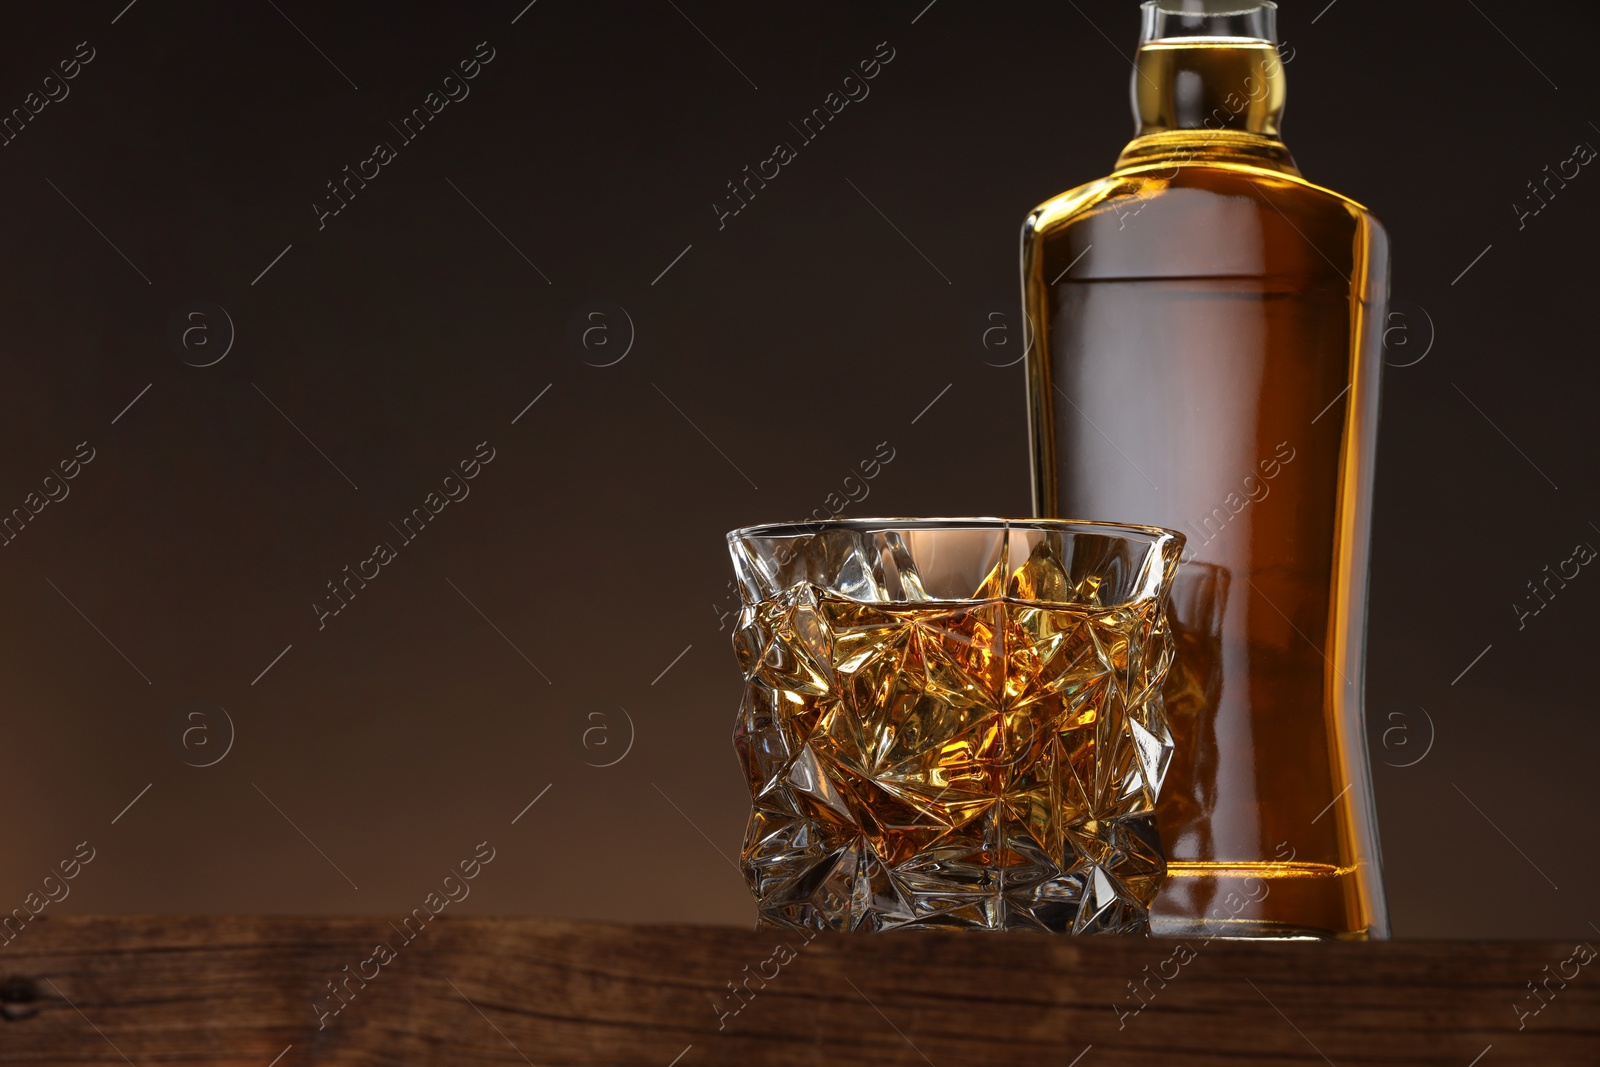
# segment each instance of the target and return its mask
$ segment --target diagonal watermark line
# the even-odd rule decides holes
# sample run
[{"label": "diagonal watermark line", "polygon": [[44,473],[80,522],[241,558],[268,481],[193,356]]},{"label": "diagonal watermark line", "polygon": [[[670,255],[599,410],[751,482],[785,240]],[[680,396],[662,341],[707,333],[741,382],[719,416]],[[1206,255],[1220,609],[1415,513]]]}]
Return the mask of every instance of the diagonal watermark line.
[{"label": "diagonal watermark line", "polygon": [[934,1067],[933,1063],[909,1037],[846,975],[845,979],[864,1001],[876,1011],[907,1043],[915,1051],[932,1067]]},{"label": "diagonal watermark line", "polygon": [[1549,882],[1554,890],[1559,891],[1559,886],[1543,872],[1519,846],[1457,785],[1452,781],[1452,785],[1463,797],[1533,868],[1542,877]]},{"label": "diagonal watermark line", "polygon": [[1347,384],[1343,390],[1318,413],[1311,421],[1313,425],[1349,392],[1351,385]]},{"label": "diagonal watermark line", "polygon": [[355,489],[359,492],[359,488],[309,437],[256,384],[252,382],[252,385],[261,396],[306,440],[325,460],[334,469]]},{"label": "diagonal watermark line", "polygon": [[667,1067],[675,1067],[678,1063],[694,1046],[691,1044],[681,1051]]},{"label": "diagonal watermark line", "polygon": [[453,981],[447,978],[446,980],[452,987],[501,1037],[528,1063],[530,1067],[534,1067],[533,1063],[489,1017],[459,989]]},{"label": "diagonal watermark line", "polygon": [[149,684],[153,684],[150,680],[119,647],[114,644],[107,635],[82,612],[78,607],[56,584],[45,575],[45,580],[84,619],[106,642],[111,647]]},{"label": "diagonal watermark line", "polygon": [[1467,1067],[1476,1067],[1476,1065],[1493,1046],[1492,1043],[1481,1052],[1474,1059]]},{"label": "diagonal watermark line", "polygon": [[1470,262],[1465,269],[1450,283],[1452,287],[1460,281],[1465,275],[1469,271],[1483,258],[1492,247],[1492,242]]},{"label": "diagonal watermark line", "polygon": [[108,236],[69,198],[46,176],[47,182],[106,242],[149,284],[154,284]]},{"label": "diagonal watermark line", "polygon": [[1111,445],[1148,484],[1159,492],[1159,488],[1115,442],[1064,392],[1059,385],[1054,385],[1056,390],[1091,426],[1107,443]]},{"label": "diagonal watermark line", "polygon": [[136,797],[126,805],[124,809],[111,821],[111,825],[115,825],[153,786],[153,782],[142,789]]},{"label": "diagonal watermark line", "polygon": [[911,24],[914,25],[937,3],[937,0],[932,0],[911,20]]},{"label": "diagonal watermark line", "polygon": [[111,424],[113,425],[134,406],[153,385],[153,382],[146,385],[133,400],[129,402],[116,417],[111,420]]},{"label": "diagonal watermark line", "polygon": [[255,782],[250,783],[286,821],[348,882],[352,885],[352,889],[360,889],[311,838],[273,801],[260,788]]},{"label": "diagonal watermark line", "polygon": [[271,0],[267,1],[291,26],[334,69],[358,92],[359,88],[309,37]]},{"label": "diagonal watermark line", "polygon": [[913,426],[953,387],[953,382],[950,383],[933,398],[911,422]]},{"label": "diagonal watermark line", "polygon": [[1351,684],[1349,679],[1342,670],[1338,668],[1322,649],[1313,641],[1269,598],[1255,584],[1246,574],[1247,584],[1266,602],[1315,650],[1319,653],[1328,665],[1335,668],[1347,685]]},{"label": "diagonal watermark line", "polygon": [[949,285],[954,284],[921,249],[863,192],[850,179],[846,178],[847,183],[908,243]]},{"label": "diagonal watermark line", "polygon": [[292,643],[285,647],[252,681],[249,685],[254,686],[273,668],[293,646]]},{"label": "diagonal watermark line", "polygon": [[1473,0],[1468,0],[1469,4],[1504,38],[1545,80],[1551,84],[1553,89],[1559,92],[1559,87],[1544,73],[1510,37],[1505,34]]},{"label": "diagonal watermark line", "polygon": [[292,243],[285,247],[250,283],[252,287],[292,248]]},{"label": "diagonal watermark line", "polygon": [[732,867],[738,872],[739,867],[715,842],[712,838],[703,831],[698,824],[693,821],[657,784],[652,781],[651,784],[668,802],[725,860]]},{"label": "diagonal watermark line", "polygon": [[526,14],[529,9],[537,3],[537,0],[531,0],[511,21],[511,25],[515,25],[518,20]]},{"label": "diagonal watermark line", "polygon": [[1311,24],[1315,25],[1317,21],[1331,9],[1339,0],[1332,0],[1311,20]]},{"label": "diagonal watermark line", "polygon": [[656,390],[728,463],[734,469],[755,489],[760,489],[731,459],[692,419],[653,382],[651,384]]},{"label": "diagonal watermark line", "polygon": [[1093,1046],[1090,1044],[1085,1047],[1072,1062],[1068,1064],[1067,1067],[1074,1067]]},{"label": "diagonal watermark line", "polygon": [[514,826],[549,790],[553,786],[553,782],[546,785],[535,798],[534,797],[510,823]]},{"label": "diagonal watermark line", "polygon": [[692,647],[691,643],[671,661],[650,684],[654,686],[677,662],[683,658]]},{"label": "diagonal watermark line", "polygon": [[513,425],[534,406],[553,385],[553,382],[548,384],[543,390],[520,411],[518,415],[511,420],[511,424]]},{"label": "diagonal watermark line", "polygon": [[274,1058],[268,1066],[269,1067],[273,1067],[292,1049],[293,1045],[290,1044]]},{"label": "diagonal watermark line", "polygon": [[1310,821],[1314,824],[1347,794],[1353,786],[1353,782],[1349,784],[1331,801]]},{"label": "diagonal watermark line", "polygon": [[1331,1067],[1336,1067],[1333,1063],[1297,1025],[1291,1020],[1247,976],[1246,978],[1247,983],[1293,1028],[1317,1053]]},{"label": "diagonal watermark line", "polygon": [[683,12],[673,0],[668,0],[669,4],[720,54],[751,86],[759,92],[759,87],[744,73],[710,37]]},{"label": "diagonal watermark line", "polygon": [[112,19],[111,24],[115,25],[120,19],[129,10],[139,1],[137,0],[132,0]]},{"label": "diagonal watermark line", "polygon": [[100,1030],[74,1002],[63,993],[52,979],[45,977],[45,981],[49,983],[58,995],[64,1000],[109,1044],[131,1067],[136,1067],[130,1059]]},{"label": "diagonal watermark line", "polygon": [[522,258],[549,284],[554,284],[544,273],[481,209],[450,179],[446,176],[446,181],[495,231]]},{"label": "diagonal watermark line", "polygon": [[654,278],[650,284],[653,287],[679,261],[683,258],[692,247],[692,242],[676,257],[667,266],[664,270]]},{"label": "diagonal watermark line", "polygon": [[1310,239],[1265,193],[1265,189],[1255,179],[1248,179],[1255,188],[1258,197],[1274,209],[1308,245],[1318,252],[1321,257],[1349,284],[1350,277]]},{"label": "diagonal watermark line", "polygon": [[1450,684],[1453,686],[1457,683],[1473,668],[1492,647],[1492,642],[1470,662]]},{"label": "diagonal watermark line", "polygon": [[546,681],[548,685],[554,685],[549,678],[490,618],[451,580],[446,575],[446,580],[452,587],[503,639],[511,647]]},{"label": "diagonal watermark line", "polygon": [[1519,446],[1513,441],[1487,415],[1455,382],[1450,383],[1477,412],[1530,464],[1553,488],[1559,491],[1559,487],[1543,472]]},{"label": "diagonal watermark line", "polygon": [[1049,284],[1053,286],[1075,266],[1093,247],[1092,243],[1084,248]]},{"label": "diagonal watermark line", "polygon": [[[1119,54],[1123,54],[1123,48],[1090,19],[1076,3],[1071,3],[1074,8]],[[1154,82],[1138,68],[1137,63],[1130,59],[1130,65],[1139,76],[1153,89],[1157,88]]]}]

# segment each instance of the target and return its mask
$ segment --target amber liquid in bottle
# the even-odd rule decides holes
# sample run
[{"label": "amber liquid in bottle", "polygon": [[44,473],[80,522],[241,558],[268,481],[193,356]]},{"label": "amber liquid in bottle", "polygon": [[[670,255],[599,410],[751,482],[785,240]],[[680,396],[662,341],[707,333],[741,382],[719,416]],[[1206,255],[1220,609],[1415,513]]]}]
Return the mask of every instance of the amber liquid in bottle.
[{"label": "amber liquid in bottle", "polygon": [[1183,531],[1189,542],[1172,600],[1178,655],[1165,692],[1176,749],[1156,809],[1169,875],[1151,911],[1155,934],[1356,938],[1388,936],[1362,713],[1362,669],[1369,515],[1388,242],[1381,225],[1361,205],[1303,179],[1278,134],[1285,80],[1267,19],[1261,38],[1207,35],[1203,16],[1185,17],[1192,34],[1152,39],[1150,6],[1137,60],[1133,94],[1139,129],[1111,176],[1055,197],[1032,212],[1023,230],[1024,305],[1036,335],[1028,366],[1036,508],[1038,514],[1159,525]]}]

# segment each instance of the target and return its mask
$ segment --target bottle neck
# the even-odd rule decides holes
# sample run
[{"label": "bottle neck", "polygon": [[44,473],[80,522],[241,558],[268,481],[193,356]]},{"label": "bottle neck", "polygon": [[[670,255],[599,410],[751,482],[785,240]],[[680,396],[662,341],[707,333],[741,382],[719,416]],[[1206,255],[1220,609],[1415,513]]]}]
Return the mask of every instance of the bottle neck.
[{"label": "bottle neck", "polygon": [[1131,92],[1138,132],[1118,160],[1118,169],[1174,160],[1202,163],[1236,162],[1298,175],[1292,158],[1279,133],[1286,92],[1283,64],[1275,44],[1266,39],[1222,36],[1186,36],[1151,40],[1139,46]]}]

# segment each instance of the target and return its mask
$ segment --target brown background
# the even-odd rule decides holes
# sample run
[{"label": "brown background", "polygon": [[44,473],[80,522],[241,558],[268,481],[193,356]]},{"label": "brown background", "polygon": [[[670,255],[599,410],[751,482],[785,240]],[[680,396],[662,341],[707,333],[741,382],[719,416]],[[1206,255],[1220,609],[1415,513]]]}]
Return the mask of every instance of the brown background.
[{"label": "brown background", "polygon": [[[754,909],[733,869],[747,802],[728,739],[739,690],[725,625],[728,527],[810,514],[881,441],[895,450],[857,514],[1022,514],[1028,509],[1022,370],[979,340],[991,311],[1015,316],[1017,227],[1031,205],[1107,170],[1130,130],[1125,96],[1138,19],[1131,3],[745,5],[724,3],[397,5],[116,1],[14,13],[0,41],[0,109],[16,106],[83,40],[96,56],[0,155],[0,511],[16,506],[83,440],[97,457],[0,555],[4,713],[0,747],[0,910],[10,910],[86,838],[98,852],[57,912],[386,912],[412,908],[482,839],[498,851],[459,913],[750,923]],[[1345,1],[1285,4],[1290,143],[1307,175],[1373,206],[1395,240],[1396,363],[1386,376],[1371,601],[1369,715],[1393,926],[1399,936],[1587,936],[1596,913],[1594,614],[1600,579],[1586,570],[1519,632],[1512,602],[1581,540],[1597,544],[1591,241],[1600,184],[1586,169],[1520,232],[1511,203],[1582,140],[1598,144],[1590,5],[1543,4],[1537,25],[1504,4],[1425,9]],[[470,489],[321,631],[311,604],[483,440],[497,451]],[[721,231],[710,204],[884,40],[896,55],[854,104]],[[322,231],[310,205],[483,40],[494,61]],[[176,343],[169,323],[193,300],[225,308],[237,334],[229,355]],[[631,320],[637,339],[625,359],[576,340],[597,300],[619,346]],[[227,326],[209,310],[204,337],[220,347]]]}]

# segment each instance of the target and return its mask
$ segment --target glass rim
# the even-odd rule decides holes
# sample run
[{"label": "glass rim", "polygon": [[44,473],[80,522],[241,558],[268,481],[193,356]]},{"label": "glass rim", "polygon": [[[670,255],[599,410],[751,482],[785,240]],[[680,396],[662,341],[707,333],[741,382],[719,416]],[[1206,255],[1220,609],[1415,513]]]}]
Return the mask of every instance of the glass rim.
[{"label": "glass rim", "polygon": [[1145,0],[1141,5],[1142,10],[1160,10],[1170,14],[1209,16],[1223,16],[1247,14],[1263,8],[1275,10],[1279,7],[1274,0],[1234,0],[1235,5],[1225,10],[1217,10],[1187,11],[1164,6],[1175,2],[1175,0]]},{"label": "glass rim", "polygon": [[878,533],[949,530],[954,531],[988,530],[1003,531],[1012,529],[1121,536],[1134,540],[1154,542],[1174,538],[1181,547],[1187,538],[1181,531],[1149,525],[1093,520],[1041,518],[963,517],[878,517],[874,518],[841,518],[756,524],[730,530],[725,538],[730,545],[743,541],[815,535],[836,530]]}]

